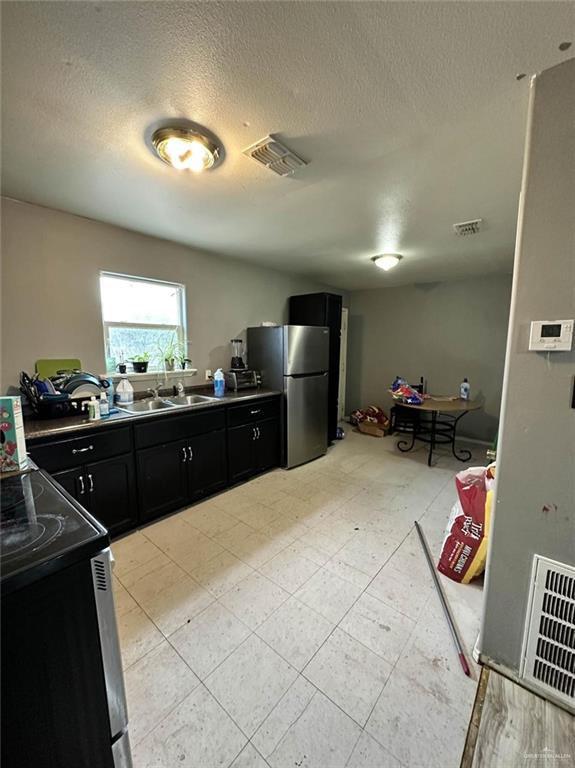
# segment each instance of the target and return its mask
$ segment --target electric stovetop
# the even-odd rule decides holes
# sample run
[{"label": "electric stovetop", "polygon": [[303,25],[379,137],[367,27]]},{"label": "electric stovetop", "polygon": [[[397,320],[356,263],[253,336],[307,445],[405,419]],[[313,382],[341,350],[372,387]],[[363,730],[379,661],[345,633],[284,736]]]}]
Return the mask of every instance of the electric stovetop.
[{"label": "electric stovetop", "polygon": [[90,557],[107,546],[109,542],[106,530],[70,496],[57,485],[41,469],[3,479],[0,483],[0,574],[3,593],[12,591],[42,577],[61,569],[83,557]]}]

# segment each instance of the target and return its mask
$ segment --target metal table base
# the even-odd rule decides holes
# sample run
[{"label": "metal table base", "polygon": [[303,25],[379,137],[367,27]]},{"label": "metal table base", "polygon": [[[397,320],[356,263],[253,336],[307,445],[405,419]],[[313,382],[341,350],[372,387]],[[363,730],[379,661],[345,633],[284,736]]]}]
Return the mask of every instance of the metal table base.
[{"label": "metal table base", "polygon": [[[401,452],[408,452],[413,449],[417,440],[428,444],[429,448],[427,464],[431,466],[434,448],[438,445],[449,444],[453,455],[459,461],[466,462],[470,460],[473,454],[467,449],[456,449],[455,445],[457,425],[461,419],[469,411],[463,411],[456,414],[443,413],[438,410],[423,412],[415,412],[400,405],[394,406],[395,416],[392,422],[392,432],[407,434],[411,435],[411,440],[400,439],[396,445]],[[421,418],[429,414],[429,419]]]}]

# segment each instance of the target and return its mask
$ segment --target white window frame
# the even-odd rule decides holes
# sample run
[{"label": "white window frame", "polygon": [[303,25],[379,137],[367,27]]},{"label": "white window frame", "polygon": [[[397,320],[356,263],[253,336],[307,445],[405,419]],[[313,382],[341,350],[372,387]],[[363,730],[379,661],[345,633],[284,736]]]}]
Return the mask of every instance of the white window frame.
[{"label": "white window frame", "polygon": [[[126,328],[160,330],[166,330],[174,332],[181,343],[187,348],[186,301],[185,284],[145,277],[112,272],[108,270],[101,270],[98,277],[111,277],[115,279],[123,279],[133,282],[138,281],[147,283],[171,286],[178,291],[179,297],[178,305],[180,320],[180,325],[171,325],[151,323],[121,322],[110,322],[104,320],[103,313],[102,299],[100,297],[100,307],[104,337],[104,347],[106,367],[110,358],[109,328]],[[159,372],[164,368],[153,368],[149,367],[148,372]],[[106,371],[112,374],[113,371]]]}]

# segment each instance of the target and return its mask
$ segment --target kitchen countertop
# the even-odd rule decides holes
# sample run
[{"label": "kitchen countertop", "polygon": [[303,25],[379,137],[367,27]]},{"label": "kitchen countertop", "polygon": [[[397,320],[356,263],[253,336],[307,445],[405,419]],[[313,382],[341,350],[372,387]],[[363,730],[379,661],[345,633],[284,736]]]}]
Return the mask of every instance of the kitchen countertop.
[{"label": "kitchen countertop", "polygon": [[[128,413],[120,411],[106,418],[95,421],[89,421],[85,415],[71,416],[51,419],[25,418],[24,423],[25,435],[27,440],[33,440],[47,437],[66,436],[82,431],[147,419],[173,415],[173,414],[222,407],[230,404],[273,396],[282,394],[278,391],[261,387],[254,390],[229,391],[216,401],[186,406],[178,406],[174,408],[144,413]],[[190,388],[185,394],[204,394],[213,397],[213,390],[209,388]],[[161,399],[172,395],[160,395]]]}]

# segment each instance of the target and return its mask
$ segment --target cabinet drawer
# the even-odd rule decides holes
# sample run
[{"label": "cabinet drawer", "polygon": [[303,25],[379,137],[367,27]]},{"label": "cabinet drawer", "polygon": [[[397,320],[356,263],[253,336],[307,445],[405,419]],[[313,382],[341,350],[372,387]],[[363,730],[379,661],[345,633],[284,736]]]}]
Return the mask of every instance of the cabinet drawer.
[{"label": "cabinet drawer", "polygon": [[202,412],[178,416],[174,414],[162,419],[154,418],[143,424],[134,425],[134,436],[136,449],[145,448],[225,428],[225,414],[223,408],[211,408]]},{"label": "cabinet drawer", "polygon": [[129,452],[132,450],[130,430],[129,426],[117,429],[103,430],[99,428],[91,434],[71,439],[55,441],[36,446],[30,446],[29,451],[33,459],[39,467],[49,472],[59,471]]},{"label": "cabinet drawer", "polygon": [[228,410],[228,425],[231,427],[239,426],[259,420],[279,417],[279,401],[277,397],[276,399],[265,400],[261,401],[256,399],[245,405],[230,406]]}]

